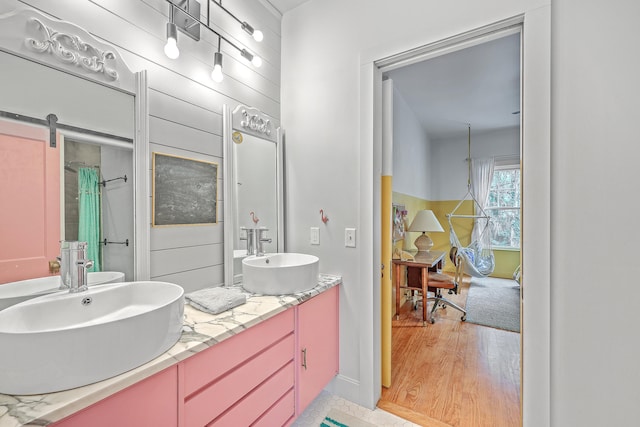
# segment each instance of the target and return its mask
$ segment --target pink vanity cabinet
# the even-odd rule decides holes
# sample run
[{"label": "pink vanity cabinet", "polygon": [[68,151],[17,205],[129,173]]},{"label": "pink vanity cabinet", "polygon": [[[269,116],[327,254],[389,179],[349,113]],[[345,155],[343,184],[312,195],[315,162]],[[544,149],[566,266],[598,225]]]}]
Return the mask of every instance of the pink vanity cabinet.
[{"label": "pink vanity cabinet", "polygon": [[188,358],[177,364],[54,424],[57,427],[165,426],[170,427],[234,426],[288,426],[321,391],[338,372],[338,287],[334,287],[314,297]]},{"label": "pink vanity cabinet", "polygon": [[[180,424],[186,427],[217,426],[249,426],[255,422],[265,425],[285,425],[295,416],[294,388],[295,370],[294,366],[295,326],[295,316],[294,309],[290,309],[237,335],[191,357],[180,364],[182,373],[180,399],[184,404],[181,417],[185,422]],[[264,423],[264,419],[272,420],[270,424]]]},{"label": "pink vanity cabinet", "polygon": [[178,367],[174,365],[107,398],[54,424],[55,427],[89,427],[140,426],[177,426],[178,416],[177,394],[178,380]]},{"label": "pink vanity cabinet", "polygon": [[339,352],[338,341],[339,333],[338,314],[339,300],[338,287],[334,287],[321,294],[304,302],[297,306],[297,321],[298,355],[301,361],[297,364],[298,374],[297,388],[298,406],[297,415],[301,414],[304,410],[338,372],[338,360]]}]

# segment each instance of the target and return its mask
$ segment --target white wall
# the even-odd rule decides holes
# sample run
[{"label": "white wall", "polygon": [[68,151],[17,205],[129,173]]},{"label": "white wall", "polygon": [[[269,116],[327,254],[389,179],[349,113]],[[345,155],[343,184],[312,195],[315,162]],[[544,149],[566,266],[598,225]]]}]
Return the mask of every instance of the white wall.
[{"label": "white wall", "polygon": [[433,175],[431,171],[431,142],[425,130],[420,123],[414,112],[406,102],[399,90],[393,91],[393,191],[428,200],[432,200],[432,183]]},{"label": "white wall", "polygon": [[[289,250],[312,252],[320,256],[322,271],[341,273],[345,282],[341,290],[341,339],[340,376],[333,386],[339,393],[367,406],[374,406],[379,394],[377,355],[380,351],[376,331],[379,272],[375,266],[379,253],[375,252],[378,204],[375,193],[380,184],[375,177],[377,154],[367,141],[374,129],[367,129],[363,135],[362,118],[375,116],[375,110],[360,111],[362,98],[369,107],[379,95],[362,77],[372,66],[370,61],[430,43],[529,11],[541,10],[542,22],[549,0],[526,0],[514,2],[506,0],[447,2],[408,0],[390,7],[388,2],[381,0],[312,0],[284,15],[282,23],[282,123],[287,132],[287,226]],[[321,206],[327,210],[332,221],[320,229],[324,237],[319,248],[308,245],[308,227],[319,225],[317,210]],[[345,248],[343,242],[344,227],[359,228],[358,250]],[[546,396],[537,396],[544,402],[538,416],[544,420],[547,409],[544,403]],[[540,39],[543,56],[545,34]]]},{"label": "white wall", "polygon": [[[102,179],[107,180],[126,176],[128,181],[119,180],[111,181],[102,189],[103,237],[112,242],[124,242],[128,239],[130,245],[120,244],[108,244],[102,247],[104,262],[102,266],[102,271],[120,271],[125,273],[125,280],[134,280],[134,268],[133,264],[134,254],[133,246],[134,240],[134,220],[132,215],[134,199],[134,192],[132,180],[133,174],[133,165],[132,158],[134,153],[130,150],[104,146],[101,149],[101,171]],[[132,207],[127,210],[123,207]]]},{"label": "white wall", "polygon": [[[444,139],[435,140],[431,142],[432,151],[430,167],[432,171],[432,200],[458,200],[464,196],[467,190],[468,165],[465,160],[468,156],[468,138],[465,131],[465,135]],[[471,158],[483,158],[505,156],[511,156],[518,158],[520,154],[520,127],[516,127],[476,133],[471,132]]]},{"label": "white wall", "polygon": [[[180,58],[176,60],[167,59],[163,51],[169,6],[165,0],[87,0],[68,2],[52,2],[44,0],[1,0],[0,13],[7,13],[19,7],[33,7],[53,17],[79,25],[103,41],[116,47],[133,71],[147,70],[149,86],[149,113],[150,151],[178,155],[199,160],[211,161],[219,163],[218,196],[218,224],[210,226],[151,228],[151,278],[180,284],[188,291],[223,282],[223,249],[222,138],[222,105],[226,103],[233,109],[239,103],[258,108],[273,117],[278,125],[280,114],[280,16],[266,9],[261,3],[250,0],[239,0],[224,6],[265,33],[265,40],[259,44],[241,30],[238,24],[214,6],[210,9],[215,20],[213,26],[237,44],[255,52],[263,58],[263,66],[257,69],[241,60],[237,51],[223,41],[225,81],[218,85],[210,79],[214,51],[217,46],[217,38],[204,28],[198,43],[179,33]],[[151,202],[151,190],[144,196]]]},{"label": "white wall", "polygon": [[620,0],[608,2],[573,0],[554,0],[552,4],[552,112],[552,284],[552,420],[554,426],[582,426],[627,425],[637,423],[640,398],[640,347],[638,343],[637,310],[640,292],[637,282],[637,247],[638,238],[636,194],[640,178],[638,132],[640,81],[640,58],[636,53],[640,32],[637,22],[640,15],[640,3],[632,0]]}]

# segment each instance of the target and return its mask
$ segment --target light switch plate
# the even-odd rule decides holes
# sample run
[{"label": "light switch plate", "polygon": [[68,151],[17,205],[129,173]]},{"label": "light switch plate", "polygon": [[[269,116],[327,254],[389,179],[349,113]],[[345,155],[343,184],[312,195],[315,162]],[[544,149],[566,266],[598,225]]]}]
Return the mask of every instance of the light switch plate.
[{"label": "light switch plate", "polygon": [[351,247],[355,248],[356,246],[356,229],[354,228],[345,228],[345,247]]},{"label": "light switch plate", "polygon": [[314,245],[318,245],[320,244],[319,237],[319,228],[317,227],[311,227],[310,230],[310,244]]}]

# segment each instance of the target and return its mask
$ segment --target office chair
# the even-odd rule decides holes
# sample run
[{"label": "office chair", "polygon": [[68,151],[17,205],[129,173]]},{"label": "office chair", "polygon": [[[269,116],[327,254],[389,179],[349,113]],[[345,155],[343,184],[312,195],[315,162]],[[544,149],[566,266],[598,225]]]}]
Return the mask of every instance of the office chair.
[{"label": "office chair", "polygon": [[[415,310],[420,302],[425,303],[429,301],[434,301],[433,306],[428,317],[428,321],[433,324],[435,322],[433,314],[437,308],[444,308],[451,306],[462,313],[461,320],[466,321],[466,310],[443,297],[442,290],[448,290],[448,294],[457,294],[459,286],[462,280],[464,268],[463,264],[463,260],[456,247],[452,247],[450,251],[449,256],[455,267],[455,275],[452,277],[448,275],[432,271],[429,271],[427,287],[426,292],[433,292],[434,296],[425,298],[424,294],[419,298],[415,300],[414,307]],[[424,293],[420,274],[415,275],[407,271],[407,285],[416,291]]]}]

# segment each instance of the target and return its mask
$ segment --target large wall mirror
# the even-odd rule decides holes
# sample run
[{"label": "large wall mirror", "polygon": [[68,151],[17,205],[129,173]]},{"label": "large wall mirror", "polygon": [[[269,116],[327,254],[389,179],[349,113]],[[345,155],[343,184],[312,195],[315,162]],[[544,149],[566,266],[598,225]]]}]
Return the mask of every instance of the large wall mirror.
[{"label": "large wall mirror", "polygon": [[[144,280],[149,278],[149,233],[148,196],[149,164],[146,72],[131,72],[115,48],[104,44],[76,25],[50,18],[33,10],[21,9],[0,16],[0,62],[4,71],[0,83],[0,144],[1,194],[4,200],[0,223],[3,244],[0,253],[0,284],[55,274],[48,265],[59,253],[59,240],[86,240],[87,232],[99,241],[97,259],[100,271],[119,271],[125,273],[125,280]],[[81,196],[92,193],[84,187],[86,182],[98,189],[93,198]]]},{"label": "large wall mirror", "polygon": [[224,208],[225,225],[224,229],[225,251],[225,285],[242,283],[242,259],[247,256],[247,229],[266,228],[262,234],[266,240],[263,244],[264,253],[284,252],[283,189],[283,153],[282,132],[279,127],[275,127],[271,118],[255,108],[239,105],[231,112],[228,106],[223,107],[224,134],[225,203]]}]

